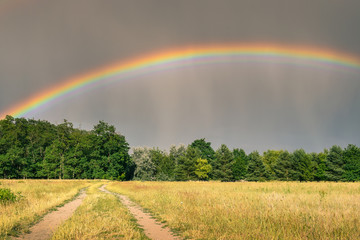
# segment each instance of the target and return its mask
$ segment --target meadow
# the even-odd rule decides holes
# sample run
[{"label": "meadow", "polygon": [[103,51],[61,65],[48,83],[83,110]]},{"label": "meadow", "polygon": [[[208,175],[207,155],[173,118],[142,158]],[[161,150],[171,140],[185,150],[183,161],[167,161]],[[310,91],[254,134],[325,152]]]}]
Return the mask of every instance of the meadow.
[{"label": "meadow", "polygon": [[0,206],[0,239],[7,239],[9,236],[25,232],[44,215],[56,207],[74,198],[81,188],[86,188],[87,196],[71,218],[64,222],[55,232],[51,239],[147,239],[129,212],[114,195],[109,194],[99,191],[99,187],[106,183],[108,190],[125,195],[151,213],[155,218],[164,223],[180,236],[185,239],[360,239],[360,215],[360,183],[311,182],[306,183],[294,182],[158,182],[143,182],[133,181],[129,182],[109,181],[74,180],[1,180],[0,188],[9,188],[14,192],[21,192],[23,198],[18,201]]},{"label": "meadow", "polygon": [[40,220],[44,215],[58,206],[75,197],[79,190],[88,186],[91,185],[91,181],[79,180],[0,180],[0,188],[6,188],[15,193],[19,192],[22,197],[20,200],[13,203],[5,204],[0,204],[0,239],[3,239],[10,235],[14,235],[28,231],[29,227],[34,223]]},{"label": "meadow", "polygon": [[126,195],[152,213],[159,220],[167,223],[170,228],[181,233],[184,238],[195,239],[320,239],[360,239],[360,183],[340,183],[326,182],[314,183],[286,182],[237,182],[233,183],[211,182],[112,182],[106,189]]}]

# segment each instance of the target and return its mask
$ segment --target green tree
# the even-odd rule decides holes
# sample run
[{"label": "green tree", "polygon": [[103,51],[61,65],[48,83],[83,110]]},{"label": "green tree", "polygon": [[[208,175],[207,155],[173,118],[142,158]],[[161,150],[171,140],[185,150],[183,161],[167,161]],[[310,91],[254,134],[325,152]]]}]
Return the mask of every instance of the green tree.
[{"label": "green tree", "polygon": [[211,172],[212,168],[211,166],[206,159],[203,159],[199,158],[195,167],[195,173],[199,180],[208,180],[209,178],[208,174]]},{"label": "green tree", "polygon": [[234,149],[233,152],[234,159],[234,163],[232,167],[232,171],[234,179],[235,180],[242,180],[246,178],[248,165],[248,158],[243,149]]},{"label": "green tree", "polygon": [[124,136],[116,132],[115,127],[104,122],[100,121],[94,128],[92,132],[95,134],[93,140],[95,144],[95,150],[98,154],[93,155],[97,161],[99,167],[97,175],[101,172],[104,172],[102,178],[114,179],[118,179],[120,180],[124,179],[128,180],[133,177],[134,169],[134,165],[128,153],[129,149],[129,145],[126,141]]},{"label": "green tree", "polygon": [[0,159],[0,173],[3,177],[4,178],[18,178],[22,177],[21,175],[21,171],[23,167],[25,164],[23,156],[23,149],[19,147],[15,146],[14,146],[9,149],[8,150],[6,154],[1,156]]},{"label": "green tree", "polygon": [[344,166],[344,170],[343,179],[346,181],[360,181],[360,148],[352,144],[349,144],[344,150],[343,154]]},{"label": "green tree", "polygon": [[156,180],[160,180],[162,181],[169,180],[173,180],[174,178],[174,173],[175,165],[173,161],[166,152],[161,150],[157,148],[150,149],[150,153],[152,160],[156,167],[156,177],[155,175]]},{"label": "green tree", "polygon": [[213,170],[213,179],[217,180],[226,181],[232,181],[234,180],[233,171],[232,172],[234,161],[234,157],[232,153],[225,144],[222,144],[215,154],[215,159],[216,159]]},{"label": "green tree", "polygon": [[204,138],[200,139],[198,139],[193,141],[190,146],[196,148],[200,151],[200,155],[202,159],[207,159],[209,163],[210,162],[214,159],[215,152],[211,146],[211,144],[210,142],[206,142]]},{"label": "green tree", "polygon": [[291,179],[292,165],[292,160],[291,162],[292,157],[290,153],[287,151],[282,151],[279,156],[275,163],[274,168],[275,178],[279,180],[286,181],[293,180]]},{"label": "green tree", "polygon": [[269,179],[276,179],[275,166],[279,157],[282,152],[283,151],[271,150],[267,150],[267,151],[263,153],[263,160],[266,170],[267,171],[269,175]]},{"label": "green tree", "polygon": [[325,152],[319,153],[311,153],[311,160],[314,166],[314,180],[319,181],[325,181],[326,179],[327,161],[327,150],[323,151]]},{"label": "green tree", "polygon": [[0,169],[1,167],[0,173],[5,178],[19,178],[26,177],[30,176],[29,170],[29,166],[24,148],[27,144],[26,136],[27,132],[27,120],[22,118],[18,118],[16,119],[10,116],[6,116],[6,118],[0,121]]},{"label": "green tree", "polygon": [[263,181],[267,180],[268,174],[267,172],[264,164],[262,158],[258,152],[259,151],[252,151],[248,156],[249,163],[248,167],[247,180],[252,181]]},{"label": "green tree", "polygon": [[312,181],[313,179],[313,164],[312,164],[310,156],[302,149],[298,149],[293,152],[292,157],[292,176],[293,180],[308,181]]},{"label": "green tree", "polygon": [[84,130],[74,129],[70,137],[69,141],[71,146],[68,151],[66,155],[66,167],[65,174],[64,178],[70,178],[74,179],[85,178],[91,178],[91,174],[89,172],[88,157],[93,147],[90,140],[90,133]]},{"label": "green tree", "polygon": [[6,118],[0,121],[0,153],[1,155],[5,155],[10,148],[15,145],[16,145],[16,138],[17,140],[16,131],[15,120],[14,118],[10,116],[6,116]]},{"label": "green tree", "polygon": [[[200,151],[200,155],[202,159],[204,159],[208,160],[208,163],[214,168],[216,164],[215,161],[215,152],[213,148],[212,149],[211,144],[210,142],[206,142],[204,138],[200,138],[202,139],[197,139],[192,142],[190,146],[196,148]],[[212,172],[210,172],[209,175],[212,179]]]},{"label": "green tree", "polygon": [[343,155],[343,151],[341,147],[336,145],[335,145],[331,147],[327,156],[325,176],[326,176],[326,180],[331,181],[339,181],[343,178],[344,172],[345,172],[343,168],[344,166]]},{"label": "green tree", "polygon": [[64,158],[63,153],[63,149],[61,149],[61,145],[63,145],[57,140],[55,140],[52,145],[46,148],[45,152],[45,156],[43,161],[42,164],[42,171],[39,172],[39,175],[41,175],[41,177],[45,177],[49,179],[56,178],[62,179],[63,168],[63,164]]},{"label": "green tree", "polygon": [[197,179],[197,175],[195,173],[197,161],[200,157],[200,151],[196,148],[194,148],[190,146],[188,146],[186,150],[186,151],[185,155],[179,155],[177,165],[175,169],[175,179],[179,181],[195,180]]}]

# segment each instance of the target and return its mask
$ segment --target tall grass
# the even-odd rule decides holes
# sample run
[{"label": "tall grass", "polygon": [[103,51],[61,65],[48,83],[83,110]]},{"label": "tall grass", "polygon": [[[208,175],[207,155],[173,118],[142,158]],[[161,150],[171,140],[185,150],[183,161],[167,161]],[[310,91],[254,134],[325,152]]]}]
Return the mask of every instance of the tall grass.
[{"label": "tall grass", "polygon": [[126,208],[120,202],[115,196],[101,192],[97,189],[102,183],[94,185],[89,188],[87,192],[87,196],[80,207],[76,211],[73,216],[62,225],[58,229],[53,235],[52,240],[83,239],[148,239],[140,229],[139,229]]},{"label": "tall grass", "polygon": [[1,187],[10,189],[12,192],[16,193],[21,192],[22,198],[18,201],[3,205],[0,205],[0,239],[3,239],[10,235],[16,235],[28,231],[30,225],[39,220],[41,216],[42,216],[55,207],[74,197],[80,189],[90,185],[90,181],[76,180],[1,180]]},{"label": "tall grass", "polygon": [[159,219],[167,222],[170,228],[180,231],[183,237],[194,239],[331,239],[360,239],[360,183],[313,183],[279,182],[252,183],[248,182],[240,183],[200,182],[113,182],[106,187],[112,191],[124,194],[152,212]]}]

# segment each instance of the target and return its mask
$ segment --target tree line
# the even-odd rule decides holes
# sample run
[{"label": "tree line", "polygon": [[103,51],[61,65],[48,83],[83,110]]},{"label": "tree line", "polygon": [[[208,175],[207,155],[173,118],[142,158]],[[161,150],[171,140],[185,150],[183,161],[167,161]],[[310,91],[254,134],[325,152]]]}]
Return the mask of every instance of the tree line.
[{"label": "tree line", "polygon": [[306,153],[303,149],[299,149],[292,152],[281,150],[268,150],[261,155],[258,151],[253,151],[247,155],[244,150],[238,148],[231,150],[223,144],[214,152],[210,142],[206,142],[205,139],[198,139],[193,142],[187,147],[183,145],[171,147],[168,153],[157,148],[149,148],[143,147],[135,148],[132,157],[136,167],[134,174],[134,179],[143,180],[170,180],[183,181],[192,180],[249,181],[268,181],[272,180],[287,181],[360,181],[360,148],[354,145],[349,145],[344,149],[336,145],[319,153]]},{"label": "tree line", "polygon": [[0,178],[34,178],[89,179],[136,180],[161,181],[215,180],[226,181],[267,181],[271,180],[290,181],[360,181],[360,148],[351,144],[344,148],[335,145],[319,153],[308,153],[301,149],[290,152],[283,150],[268,150],[261,155],[257,150],[247,154],[243,149],[237,148],[230,150],[224,143],[215,151],[205,139],[198,139],[187,145],[171,146],[168,152],[155,148],[141,147],[133,148],[131,155],[129,152],[130,148],[123,135],[117,133],[115,127],[101,121],[90,131],[77,129],[70,122],[66,121],[57,125],[41,120],[7,117],[0,121]]},{"label": "tree line", "polygon": [[74,128],[72,123],[65,120],[63,123],[56,125],[52,124],[47,121],[19,118],[15,118],[8,116],[0,122],[0,178],[43,178],[52,179],[56,178],[63,179],[107,179],[128,180],[132,179],[135,166],[129,154],[129,145],[121,134],[116,133],[115,127],[101,121],[90,131],[82,130]]}]

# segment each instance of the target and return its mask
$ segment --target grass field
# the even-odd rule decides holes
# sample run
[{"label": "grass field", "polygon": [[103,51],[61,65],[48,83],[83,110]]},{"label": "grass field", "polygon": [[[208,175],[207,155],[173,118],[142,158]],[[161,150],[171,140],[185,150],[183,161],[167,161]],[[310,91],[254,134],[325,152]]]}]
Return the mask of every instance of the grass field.
[{"label": "grass field", "polygon": [[58,228],[52,239],[147,239],[127,210],[115,196],[98,191],[98,187],[106,182],[108,190],[126,195],[152,213],[158,219],[164,222],[185,239],[350,239],[360,239],[360,183],[325,183],[271,182],[260,183],[248,182],[227,183],[215,182],[123,182],[75,180],[0,180],[0,188],[9,188],[14,192],[21,192],[25,199],[16,202],[0,206],[0,239],[6,239],[8,236],[25,232],[42,216],[55,207],[74,197],[81,188],[87,187],[87,196],[80,207],[75,211],[74,215]]},{"label": "grass field", "polygon": [[9,235],[14,235],[25,232],[29,229],[29,226],[40,219],[39,218],[57,206],[62,204],[67,200],[71,199],[78,193],[80,189],[91,185],[91,181],[77,180],[0,180],[1,188],[10,188],[14,193],[21,192],[21,194],[24,198],[17,202],[4,205],[0,204],[0,239],[4,239]]},{"label": "grass field", "polygon": [[201,182],[112,182],[106,189],[127,195],[136,202],[148,209],[159,219],[166,222],[171,228],[180,232],[183,237],[194,239],[310,239],[360,239],[360,183],[313,183],[279,182],[254,183],[250,182],[237,183]]}]

